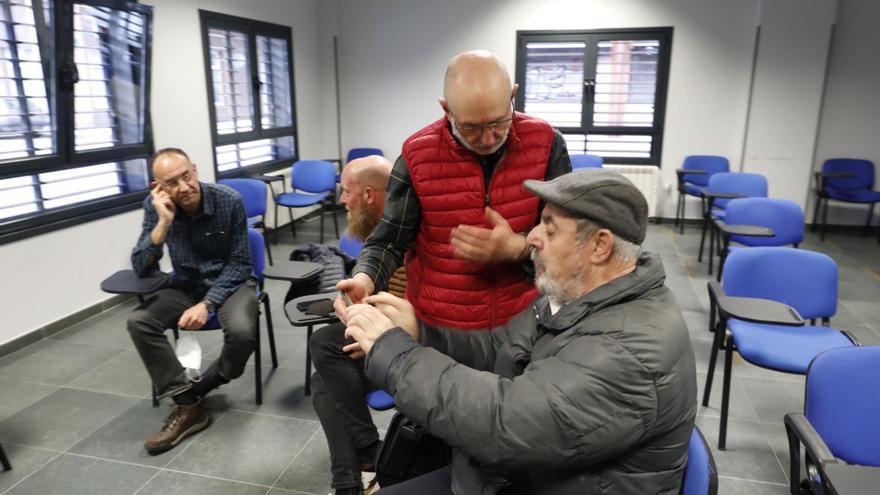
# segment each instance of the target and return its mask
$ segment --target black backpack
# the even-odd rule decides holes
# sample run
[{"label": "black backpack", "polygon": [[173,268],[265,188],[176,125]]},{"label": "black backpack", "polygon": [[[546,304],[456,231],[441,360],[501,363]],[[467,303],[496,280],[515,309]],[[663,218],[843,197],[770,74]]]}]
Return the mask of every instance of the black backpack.
[{"label": "black backpack", "polygon": [[308,281],[297,283],[292,283],[285,297],[284,303],[301,296],[335,291],[336,283],[347,277],[356,262],[354,258],[332,246],[313,243],[308,243],[296,247],[291,251],[289,259],[293,261],[308,261],[323,265],[324,269],[318,277]]},{"label": "black backpack", "polygon": [[434,471],[450,464],[451,460],[451,449],[445,442],[429,434],[425,429],[408,418],[398,411],[391,420],[384,440],[377,454],[376,461],[376,473],[380,487],[386,487]]}]

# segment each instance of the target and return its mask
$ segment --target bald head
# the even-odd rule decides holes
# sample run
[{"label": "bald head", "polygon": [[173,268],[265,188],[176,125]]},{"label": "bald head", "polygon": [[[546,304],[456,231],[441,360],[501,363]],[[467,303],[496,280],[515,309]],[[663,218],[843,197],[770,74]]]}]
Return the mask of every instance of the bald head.
[{"label": "bald head", "polygon": [[374,155],[353,160],[346,165],[343,170],[343,177],[348,177],[353,184],[363,188],[369,187],[378,191],[385,191],[392,167],[391,162],[382,156]]},{"label": "bald head", "polygon": [[444,81],[444,98],[453,113],[477,106],[507,105],[513,95],[513,89],[507,69],[499,57],[493,53],[485,50],[476,50],[462,53],[454,57],[448,65]]}]

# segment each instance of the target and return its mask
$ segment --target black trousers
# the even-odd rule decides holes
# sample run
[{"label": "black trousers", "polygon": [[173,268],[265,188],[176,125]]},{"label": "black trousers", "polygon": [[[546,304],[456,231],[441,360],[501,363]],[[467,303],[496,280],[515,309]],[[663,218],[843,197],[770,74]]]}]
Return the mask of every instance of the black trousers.
[{"label": "black trousers", "polygon": [[341,350],[345,344],[344,325],[337,323],[319,329],[310,337],[309,346],[315,371],[311,378],[312,402],[326,436],[331,460],[332,488],[361,487],[361,464],[373,460],[360,458],[359,452],[378,441],[378,433],[365,400],[366,393],[376,389],[364,376],[363,360],[354,360]]},{"label": "black trousers", "polygon": [[[129,316],[127,326],[131,338],[152,380],[157,396],[170,396],[190,388],[190,384],[172,346],[165,335],[166,329],[176,327],[181,314],[199,301],[202,296],[188,292],[178,287],[171,287],[159,291],[147,297]],[[258,306],[256,295],[256,283],[249,279],[217,309],[217,316],[222,326],[224,341],[220,356],[215,363],[218,373],[227,380],[235,379],[243,373],[247,361],[254,350],[256,341]]]}]

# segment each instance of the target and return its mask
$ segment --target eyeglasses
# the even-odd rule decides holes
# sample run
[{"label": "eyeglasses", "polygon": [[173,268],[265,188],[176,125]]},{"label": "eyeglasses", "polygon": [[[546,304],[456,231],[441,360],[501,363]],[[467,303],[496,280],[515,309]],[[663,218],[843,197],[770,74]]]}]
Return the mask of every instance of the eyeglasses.
[{"label": "eyeglasses", "polygon": [[508,130],[511,126],[513,118],[513,108],[511,105],[511,111],[510,116],[487,124],[459,124],[453,117],[452,119],[453,123],[462,135],[474,136],[481,135],[485,130],[489,130],[493,133],[497,134]]},{"label": "eyeglasses", "polygon": [[188,183],[192,180],[193,176],[189,170],[177,177],[166,181],[160,181],[163,187],[171,189],[175,189],[179,187],[183,183]]}]

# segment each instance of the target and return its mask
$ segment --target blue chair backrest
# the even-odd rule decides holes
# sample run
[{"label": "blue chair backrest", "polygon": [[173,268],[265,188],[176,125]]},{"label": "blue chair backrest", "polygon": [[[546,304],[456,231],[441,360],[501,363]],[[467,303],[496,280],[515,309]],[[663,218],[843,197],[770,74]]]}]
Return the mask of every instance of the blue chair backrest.
[{"label": "blue chair backrest", "polygon": [[350,233],[346,232],[339,240],[339,249],[353,258],[357,258],[359,255],[363,245],[363,241],[351,237]]},{"label": "blue chair backrest", "polygon": [[729,162],[726,157],[710,155],[692,155],[685,157],[682,169],[697,169],[706,171],[708,175],[683,174],[683,181],[700,186],[707,186],[709,182],[709,178],[714,174],[729,171]]},{"label": "blue chair backrest", "polygon": [[291,176],[292,186],[294,189],[312,193],[329,192],[335,189],[336,182],[335,175],[336,177],[335,167],[331,162],[322,160],[304,160],[296,162],[292,165]]},{"label": "blue chair backrest", "polygon": [[583,168],[601,168],[603,164],[603,157],[591,154],[571,154],[570,158],[572,169],[575,170]]},{"label": "blue chair backrest", "polygon": [[260,283],[262,283],[264,278],[263,274],[265,267],[265,242],[262,234],[257,230],[253,228],[248,228],[248,237],[253,269],[256,276]]},{"label": "blue chair backrest", "polygon": [[349,152],[347,156],[346,163],[356,159],[374,155],[384,156],[383,151],[377,148],[352,148]]},{"label": "blue chair backrest", "polygon": [[683,479],[681,495],[715,495],[717,491],[717,470],[710,450],[698,428],[694,426],[689,442],[688,453],[688,459]]},{"label": "blue chair backrest", "polygon": [[[767,179],[763,176],[759,174],[747,173],[738,173],[723,172],[714,174],[709,178],[707,191],[718,193],[739,193],[746,197],[767,197],[768,193],[768,186]],[[719,208],[725,208],[730,199],[717,199],[713,204]]]},{"label": "blue chair backrest", "polygon": [[745,198],[731,200],[727,205],[725,223],[732,225],[753,225],[767,227],[773,230],[775,235],[771,237],[731,236],[732,241],[748,246],[782,246],[802,243],[804,235],[804,215],[800,206],[793,201],[781,199],[763,198]]},{"label": "blue chair backrest", "polygon": [[807,372],[805,403],[805,415],[834,455],[848,463],[875,466],[880,466],[880,371],[880,347],[875,346],[837,348],[815,356]]},{"label": "blue chair backrest", "polygon": [[838,178],[830,178],[825,181],[825,185],[832,188],[848,190],[857,189],[873,189],[875,178],[875,171],[873,162],[862,159],[858,159],[836,158],[825,161],[822,167],[822,172],[827,173],[851,173],[856,175],[854,177]]},{"label": "blue chair backrest", "polygon": [[830,317],[836,313],[838,285],[838,269],[836,263],[827,255],[802,249],[782,247],[757,247],[746,249],[739,249],[732,251],[725,261],[724,273],[722,283],[725,293],[730,296],[761,298],[773,300],[787,304],[796,309],[803,317],[808,319]]},{"label": "blue chair backrest", "polygon": [[250,218],[265,215],[267,204],[267,185],[262,181],[256,179],[242,178],[236,178],[232,179],[224,179],[217,182],[219,183],[228,186],[237,191],[242,198],[246,211],[247,218]]}]

